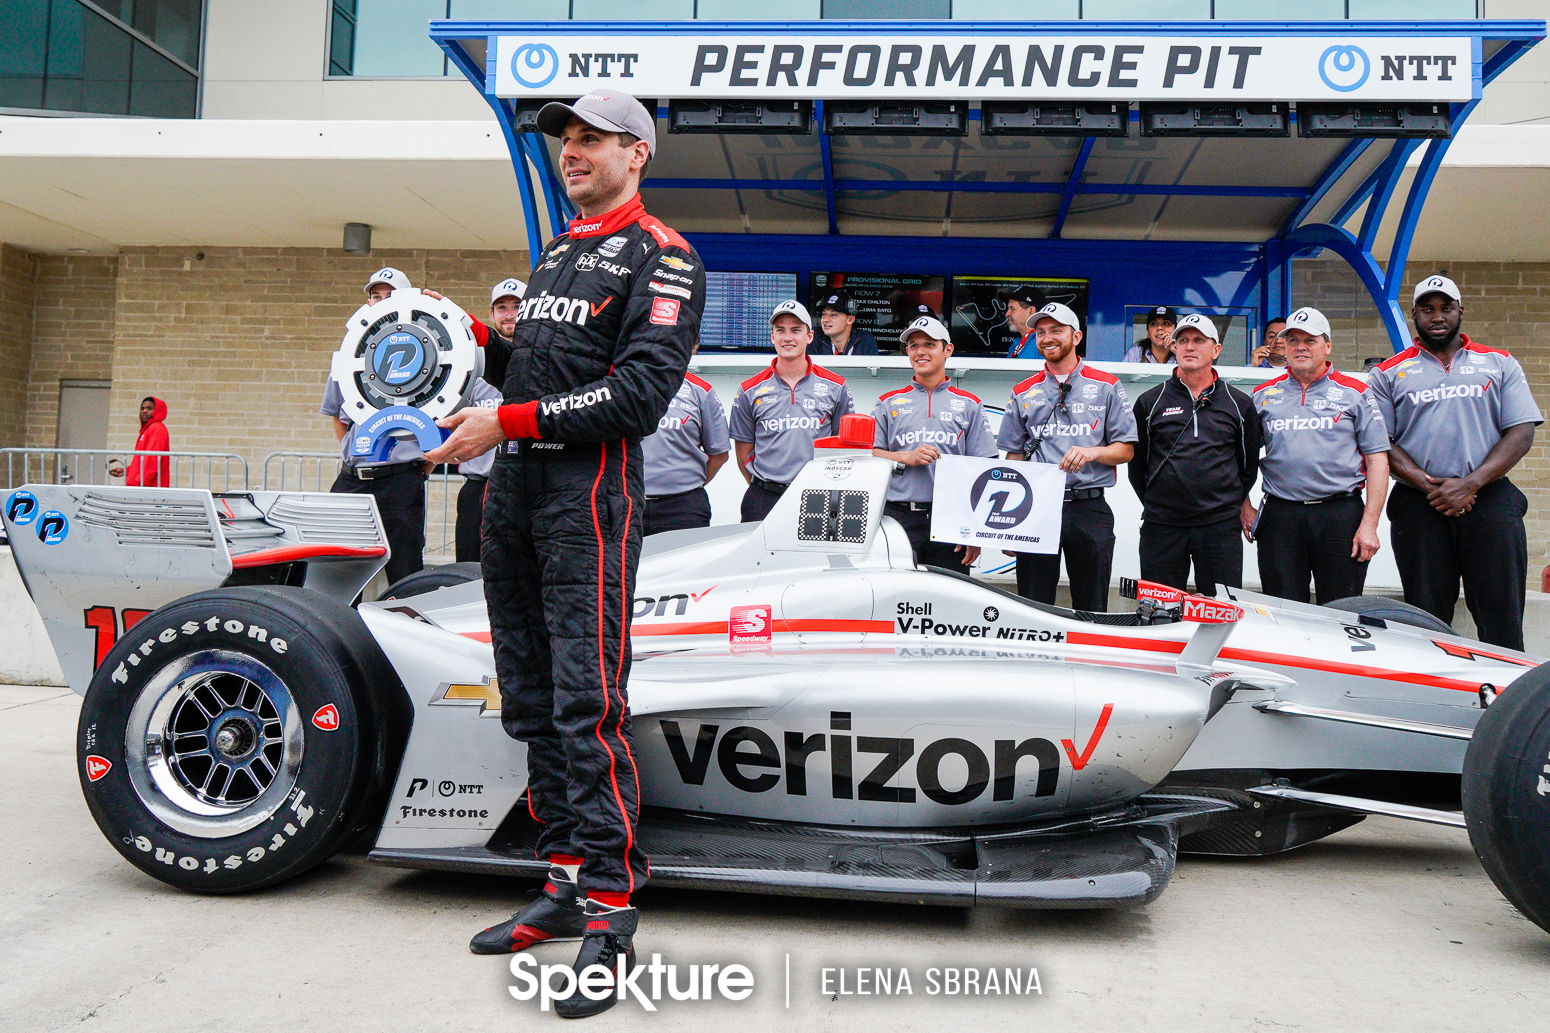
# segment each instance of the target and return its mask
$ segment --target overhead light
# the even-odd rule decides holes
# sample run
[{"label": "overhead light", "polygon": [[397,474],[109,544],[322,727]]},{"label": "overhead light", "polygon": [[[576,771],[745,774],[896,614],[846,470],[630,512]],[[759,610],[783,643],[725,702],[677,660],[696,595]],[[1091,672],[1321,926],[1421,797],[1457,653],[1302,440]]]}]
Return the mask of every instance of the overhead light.
[{"label": "overhead light", "polygon": [[[514,128],[516,132],[535,133],[540,131],[536,122],[539,111],[551,100],[538,99],[510,101]],[[652,99],[637,98],[639,102],[654,119],[657,114],[657,101]]]},{"label": "overhead light", "polygon": [[1129,108],[1127,103],[1094,103],[1088,104],[1015,101],[983,101],[981,105],[980,131],[982,136],[999,135],[1031,135],[1123,137],[1128,135]]},{"label": "overhead light", "polygon": [[937,135],[962,136],[967,134],[967,102],[849,102],[827,101],[824,107],[824,132],[833,134],[904,135]]},{"label": "overhead light", "polygon": [[1441,103],[1378,104],[1298,103],[1298,136],[1306,138],[1338,137],[1377,138],[1448,138],[1452,136],[1452,125],[1449,105]]},{"label": "overhead light", "polygon": [[343,250],[348,254],[366,255],[371,253],[371,225],[353,222],[345,224],[343,238]]},{"label": "overhead light", "polygon": [[795,134],[804,135],[811,130],[812,105],[810,101],[797,101],[669,100],[669,123],[671,133],[742,133]]},{"label": "overhead light", "polygon": [[89,249],[83,248],[69,248],[67,253],[82,255],[90,253]]},{"label": "overhead light", "polygon": [[1181,136],[1289,137],[1288,104],[1277,102],[1266,103],[1216,104],[1199,103],[1188,104],[1142,103],[1140,107],[1141,135],[1148,137]]}]

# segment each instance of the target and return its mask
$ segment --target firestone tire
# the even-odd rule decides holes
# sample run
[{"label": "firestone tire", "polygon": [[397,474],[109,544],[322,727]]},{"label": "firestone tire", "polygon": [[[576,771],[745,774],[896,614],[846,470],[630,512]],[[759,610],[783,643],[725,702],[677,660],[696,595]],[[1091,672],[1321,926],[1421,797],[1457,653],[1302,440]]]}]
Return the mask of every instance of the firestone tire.
[{"label": "firestone tire", "polygon": [[1453,628],[1434,615],[1420,608],[1402,601],[1381,597],[1356,596],[1339,599],[1323,605],[1328,607],[1449,635],[1457,634]]},{"label": "firestone tire", "polygon": [[1462,803],[1471,843],[1491,881],[1522,914],[1550,933],[1550,664],[1544,664],[1509,684],[1481,716],[1467,749],[1462,772]]},{"label": "firestone tire", "polygon": [[333,856],[357,829],[380,816],[379,777],[391,785],[384,740],[397,738],[368,677],[380,652],[355,613],[335,600],[297,589],[239,588],[197,593],[149,614],[116,644],[97,671],[85,695],[78,730],[79,773],[88,808],[105,836],[136,867],[170,886],[210,895],[254,891],[292,877]]},{"label": "firestone tire", "polygon": [[377,601],[398,600],[424,594],[443,588],[478,580],[482,577],[480,564],[476,562],[462,562],[422,569],[399,580],[385,590]]}]

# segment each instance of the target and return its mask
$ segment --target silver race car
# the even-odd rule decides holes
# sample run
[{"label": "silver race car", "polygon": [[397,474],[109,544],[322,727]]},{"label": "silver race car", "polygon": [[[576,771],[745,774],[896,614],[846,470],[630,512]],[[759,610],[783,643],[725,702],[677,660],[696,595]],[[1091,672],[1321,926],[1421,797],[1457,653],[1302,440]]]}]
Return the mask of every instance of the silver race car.
[{"label": "silver race car", "polygon": [[[1550,929],[1550,681],[1538,658],[1460,638],[1435,619],[1385,599],[1342,600],[1335,608],[1294,604],[1234,589],[1208,600],[1147,583],[1127,583],[1133,609],[1095,614],[1032,603],[965,576],[915,565],[903,529],[881,515],[892,464],[841,442],[811,462],[763,523],[674,532],[647,539],[634,598],[631,709],[643,804],[640,836],[662,885],[948,904],[1094,908],[1149,902],[1164,889],[1180,851],[1264,855],[1312,842],[1375,813],[1460,825],[1459,794],[1477,852],[1507,898]],[[522,746],[503,732],[484,600],[476,571],[428,570],[375,604],[349,605],[385,561],[386,544],[373,501],[366,496],[32,485],[9,495],[3,516],[17,562],[73,688],[84,695],[77,742],[82,790],[102,831],[129,862],[166,883],[204,893],[232,893],[275,884],[353,846],[385,865],[540,876]]]}]

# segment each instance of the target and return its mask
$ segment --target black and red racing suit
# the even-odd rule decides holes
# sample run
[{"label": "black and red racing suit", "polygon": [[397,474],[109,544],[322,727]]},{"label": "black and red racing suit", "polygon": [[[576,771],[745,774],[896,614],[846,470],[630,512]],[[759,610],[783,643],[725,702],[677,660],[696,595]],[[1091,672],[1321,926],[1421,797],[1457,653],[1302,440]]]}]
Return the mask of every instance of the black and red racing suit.
[{"label": "black and red racing suit", "polygon": [[638,196],[602,217],[573,221],[540,255],[516,321],[499,414],[507,438],[491,471],[485,506],[482,565],[504,728],[528,746],[529,807],[542,826],[538,857],[581,857],[580,883],[588,892],[633,893],[647,878],[647,861],[635,838],[640,793],[628,709],[631,604],[642,533],[644,479],[640,438],[653,432],[684,377],[697,335],[705,297],[705,274],[699,257],[683,238],[646,213]]}]

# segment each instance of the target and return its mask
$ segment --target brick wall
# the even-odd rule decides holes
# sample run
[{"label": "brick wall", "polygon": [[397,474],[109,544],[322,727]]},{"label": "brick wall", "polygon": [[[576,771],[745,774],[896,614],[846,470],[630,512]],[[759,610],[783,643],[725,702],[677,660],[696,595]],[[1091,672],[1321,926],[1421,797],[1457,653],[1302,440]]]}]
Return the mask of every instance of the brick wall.
[{"label": "brick wall", "polygon": [[60,380],[66,379],[111,380],[113,365],[117,261],[116,257],[36,255],[32,320],[32,346],[25,406],[26,445],[37,448],[50,448],[56,445]]},{"label": "brick wall", "polygon": [[0,448],[23,444],[25,428],[25,401],[31,348],[34,265],[35,256],[8,245],[0,245]]}]

